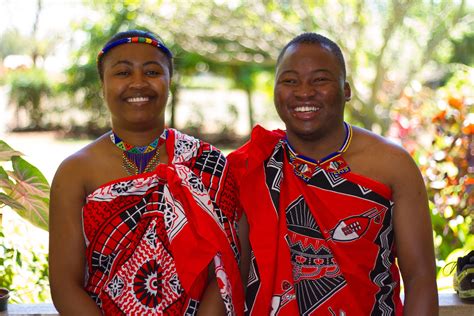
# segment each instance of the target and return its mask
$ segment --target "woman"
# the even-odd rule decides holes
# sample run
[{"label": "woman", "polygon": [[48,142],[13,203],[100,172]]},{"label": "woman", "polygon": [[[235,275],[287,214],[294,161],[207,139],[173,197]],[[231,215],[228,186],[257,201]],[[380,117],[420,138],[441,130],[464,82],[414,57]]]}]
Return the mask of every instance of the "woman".
[{"label": "woman", "polygon": [[112,130],[68,158],[59,167],[52,184],[50,215],[50,278],[52,295],[55,306],[61,314],[108,315],[132,314],[149,315],[156,314],[185,315],[241,314],[243,310],[242,287],[237,265],[238,247],[234,224],[239,215],[235,205],[233,181],[222,153],[210,145],[172,129],[165,128],[164,117],[173,69],[171,52],[153,33],[136,30],[116,34],[104,47],[97,59],[98,72],[102,83],[103,95],[111,115]]}]

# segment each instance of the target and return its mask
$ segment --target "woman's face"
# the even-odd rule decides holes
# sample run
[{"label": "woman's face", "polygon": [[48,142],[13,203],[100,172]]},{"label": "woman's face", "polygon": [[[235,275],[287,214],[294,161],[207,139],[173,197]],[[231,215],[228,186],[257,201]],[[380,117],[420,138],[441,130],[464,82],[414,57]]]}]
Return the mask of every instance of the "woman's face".
[{"label": "woman's face", "polygon": [[157,48],[151,45],[143,43],[130,43],[120,45],[112,49],[104,56],[103,63],[103,91],[104,97],[111,114],[113,127],[135,130],[160,127],[164,127],[164,114],[169,92],[170,79],[169,66],[166,56]]}]

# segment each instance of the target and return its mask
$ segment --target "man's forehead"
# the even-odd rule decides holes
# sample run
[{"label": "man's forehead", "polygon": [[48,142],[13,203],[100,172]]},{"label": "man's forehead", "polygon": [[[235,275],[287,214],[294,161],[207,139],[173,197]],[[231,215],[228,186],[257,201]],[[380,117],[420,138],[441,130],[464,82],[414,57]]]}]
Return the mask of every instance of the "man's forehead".
[{"label": "man's forehead", "polygon": [[298,50],[300,49],[307,48],[312,48],[316,50],[320,50],[323,49],[334,55],[335,55],[335,53],[330,46],[323,43],[315,42],[304,42],[300,43],[296,43],[290,46],[289,46],[284,55],[283,58],[287,57],[288,54],[293,53]]},{"label": "man's forehead", "polygon": [[[337,54],[334,50],[334,48],[327,44],[318,42],[301,42],[299,43],[294,43],[287,48],[275,70],[276,76],[286,73],[296,71],[297,65],[301,65],[305,64],[305,68],[309,67],[308,61],[311,65],[314,61],[320,68],[325,70],[329,70],[336,73],[339,73],[345,81],[345,70],[343,65]],[[304,50],[303,54],[298,54],[298,52]]]}]

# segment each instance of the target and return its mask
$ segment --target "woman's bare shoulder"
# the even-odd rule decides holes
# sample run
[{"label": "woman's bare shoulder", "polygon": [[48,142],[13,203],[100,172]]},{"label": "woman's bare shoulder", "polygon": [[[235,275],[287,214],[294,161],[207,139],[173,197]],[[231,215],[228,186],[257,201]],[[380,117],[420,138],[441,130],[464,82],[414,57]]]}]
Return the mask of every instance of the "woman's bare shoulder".
[{"label": "woman's bare shoulder", "polygon": [[64,173],[77,176],[84,175],[84,170],[90,170],[96,163],[101,156],[103,157],[107,149],[107,134],[105,134],[100,137],[71,155],[64,159],[59,166],[57,171],[55,177],[60,176]]}]

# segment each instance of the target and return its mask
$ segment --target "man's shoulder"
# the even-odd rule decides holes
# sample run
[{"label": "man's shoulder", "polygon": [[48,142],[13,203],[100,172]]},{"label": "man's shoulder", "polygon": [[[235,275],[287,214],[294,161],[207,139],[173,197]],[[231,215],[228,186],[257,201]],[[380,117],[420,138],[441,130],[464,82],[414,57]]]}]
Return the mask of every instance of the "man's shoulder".
[{"label": "man's shoulder", "polygon": [[252,130],[250,137],[246,143],[232,152],[229,156],[243,156],[241,155],[250,156],[263,156],[266,158],[272,153],[275,146],[280,140],[286,137],[286,132],[280,129],[274,130],[268,130],[261,126],[257,124]]},{"label": "man's shoulder", "polygon": [[389,139],[366,129],[358,127],[353,127],[353,138],[352,142],[355,148],[362,153],[368,154],[381,153],[399,154],[406,155],[407,151],[400,145]]},{"label": "man's shoulder", "polygon": [[354,172],[376,180],[392,187],[395,179],[399,177],[405,171],[413,172],[415,164],[413,159],[408,152],[401,145],[397,144],[389,139],[367,130],[360,128],[354,128],[352,143],[350,147],[345,155]]}]

